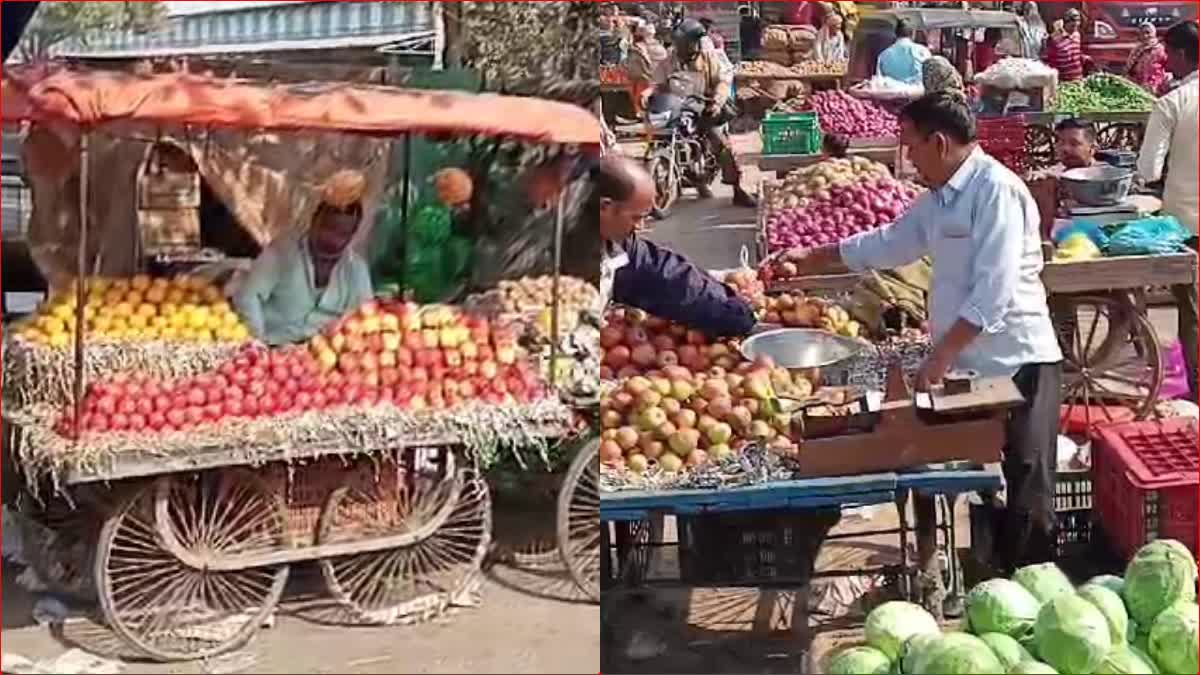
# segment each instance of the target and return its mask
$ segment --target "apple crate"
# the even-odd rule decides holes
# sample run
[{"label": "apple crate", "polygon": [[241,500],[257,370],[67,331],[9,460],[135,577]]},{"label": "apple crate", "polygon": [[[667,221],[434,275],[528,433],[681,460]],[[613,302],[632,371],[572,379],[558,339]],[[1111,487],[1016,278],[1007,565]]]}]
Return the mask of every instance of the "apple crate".
[{"label": "apple crate", "polygon": [[1143,545],[1157,539],[1175,539],[1185,544],[1193,553],[1197,554],[1197,491],[1200,486],[1200,437],[1193,422],[1185,420],[1167,420],[1158,422],[1134,422],[1100,426],[1097,431],[1093,449],[1093,469],[1096,515],[1116,553],[1128,559]]}]

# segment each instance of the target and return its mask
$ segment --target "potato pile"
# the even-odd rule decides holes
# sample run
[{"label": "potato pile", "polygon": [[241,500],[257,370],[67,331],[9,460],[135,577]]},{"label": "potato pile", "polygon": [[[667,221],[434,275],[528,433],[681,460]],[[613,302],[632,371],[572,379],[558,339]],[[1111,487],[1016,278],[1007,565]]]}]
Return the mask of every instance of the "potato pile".
[{"label": "potato pile", "polygon": [[[550,335],[551,313],[553,294],[553,276],[527,277],[514,281],[501,281],[496,288],[485,293],[467,298],[466,307],[470,312],[493,316],[508,314],[523,314],[537,317],[532,326],[538,337],[546,338]],[[598,306],[599,292],[592,284],[577,278],[564,276],[559,278],[560,306],[559,322],[562,332],[572,332],[579,324],[581,314]]]},{"label": "potato pile", "polygon": [[891,173],[884,165],[860,156],[845,158],[834,158],[789,173],[783,181],[771,186],[767,212],[808,207],[808,200],[827,200],[831,196],[829,192],[832,188],[852,185],[891,177]]}]

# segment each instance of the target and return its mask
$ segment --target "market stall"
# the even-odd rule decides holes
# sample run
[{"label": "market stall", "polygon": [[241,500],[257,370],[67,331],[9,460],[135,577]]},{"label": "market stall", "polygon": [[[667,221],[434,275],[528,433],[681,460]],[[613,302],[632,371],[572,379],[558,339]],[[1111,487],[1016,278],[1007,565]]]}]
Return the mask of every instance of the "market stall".
[{"label": "market stall", "polygon": [[[68,242],[78,252],[74,279],[58,286],[36,316],[4,332],[4,413],[8,447],[25,479],[31,513],[81,557],[66,565],[77,586],[98,594],[105,621],[138,655],[159,660],[204,658],[238,647],[255,633],[277,606],[292,564],[319,560],[326,584],[351,621],[378,624],[432,619],[454,605],[472,603],[491,534],[491,500],[482,472],[501,448],[541,448],[587,429],[588,392],[565,383],[560,310],[569,286],[556,274],[546,282],[552,303],[545,321],[547,353],[524,348],[522,322],[441,305],[420,306],[396,300],[367,303],[302,346],[270,349],[255,344],[212,282],[194,277],[95,277],[88,201],[95,181],[88,155],[92,135],[223,128],[294,134],[323,132],[371,137],[489,135],[530,143],[593,147],[599,141],[600,123],[581,108],[531,99],[334,84],[287,86],[186,76],[139,76],[61,71],[8,73],[4,81],[28,102],[18,111],[6,105],[5,115],[66,130],[79,156],[80,216]],[[599,556],[585,523],[596,520],[594,444],[583,447],[560,494],[561,553],[584,591],[597,598],[593,569]],[[561,206],[554,261],[562,256]]]}]

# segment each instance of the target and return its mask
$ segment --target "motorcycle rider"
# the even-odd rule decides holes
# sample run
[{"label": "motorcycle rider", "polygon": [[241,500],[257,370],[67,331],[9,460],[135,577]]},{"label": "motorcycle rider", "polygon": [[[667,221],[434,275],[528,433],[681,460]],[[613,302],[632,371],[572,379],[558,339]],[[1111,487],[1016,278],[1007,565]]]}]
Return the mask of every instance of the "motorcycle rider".
[{"label": "motorcycle rider", "polygon": [[[751,209],[757,206],[757,200],[741,187],[742,172],[735,157],[725,125],[733,118],[732,83],[732,72],[725,69],[716,54],[701,47],[707,32],[701,23],[695,19],[685,18],[676,27],[672,35],[673,47],[669,55],[660,65],[655,75],[656,91],[680,98],[699,97],[708,100],[701,121],[701,127],[722,171],[723,182],[734,187],[733,204]],[[699,186],[702,199],[712,196],[707,186]],[[652,91],[644,93],[643,109],[645,108]]]}]

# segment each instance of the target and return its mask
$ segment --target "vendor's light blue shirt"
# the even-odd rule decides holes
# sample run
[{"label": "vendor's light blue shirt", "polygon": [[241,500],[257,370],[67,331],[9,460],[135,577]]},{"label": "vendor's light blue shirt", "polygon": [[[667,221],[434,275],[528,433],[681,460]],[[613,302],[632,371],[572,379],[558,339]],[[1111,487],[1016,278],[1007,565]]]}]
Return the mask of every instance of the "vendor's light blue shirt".
[{"label": "vendor's light blue shirt", "polygon": [[1039,210],[1028,188],[1015,174],[977,148],[944,186],[921,196],[905,214],[892,225],[845,240],[840,247],[842,259],[852,270],[889,269],[905,265],[931,254],[933,261],[933,277],[930,298],[930,327],[933,339],[940,340],[958,319],[964,319],[983,330],[960,356],[957,367],[979,371],[982,376],[1011,376],[1024,365],[1060,362],[1063,358],[1049,314],[1046,291],[1040,277],[1043,269]]},{"label": "vendor's light blue shirt", "polygon": [[362,258],[348,249],[333,269],[326,285],[318,288],[315,282],[315,272],[306,237],[286,236],[272,243],[255,262],[247,278],[234,298],[234,304],[255,337],[272,346],[303,342],[318,334],[327,324],[342,317],[371,299],[373,295],[368,266]]},{"label": "vendor's light blue shirt", "polygon": [[881,53],[878,59],[877,74],[910,84],[921,84],[923,80],[923,65],[931,56],[930,50],[908,38],[901,38]]}]

